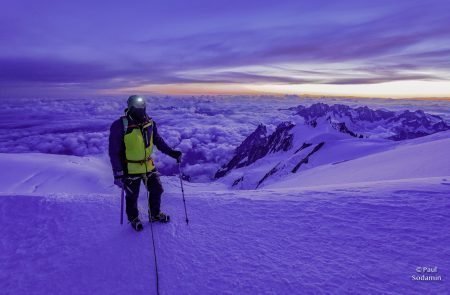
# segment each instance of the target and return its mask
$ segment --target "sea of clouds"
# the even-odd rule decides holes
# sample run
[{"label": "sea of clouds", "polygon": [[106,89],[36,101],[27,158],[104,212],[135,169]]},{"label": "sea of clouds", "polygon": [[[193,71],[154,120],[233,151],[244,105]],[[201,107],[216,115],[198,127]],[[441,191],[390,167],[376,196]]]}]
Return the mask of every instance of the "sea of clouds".
[{"label": "sea of clouds", "polygon": [[[319,101],[331,104],[342,103],[354,106],[366,105],[376,109],[381,108],[399,110],[415,110],[420,109],[450,119],[450,101],[391,100],[379,99],[334,99],[302,98],[294,96],[277,97],[263,96],[223,96],[169,97],[147,97],[148,113],[157,123],[159,132],[169,145],[182,151],[184,155],[183,160],[184,173],[190,176],[193,181],[209,181],[220,166],[230,160],[236,147],[261,123],[268,126],[269,131],[274,129],[279,123],[290,119],[293,113],[286,109],[301,104],[306,106]],[[0,153],[25,153],[34,152],[82,156],[95,155],[107,159],[109,127],[113,121],[122,115],[126,105],[126,97],[114,98],[97,98],[67,99],[3,99],[0,111]],[[177,167],[171,158],[157,152],[155,158],[159,170],[162,174],[169,175],[177,173]]]}]

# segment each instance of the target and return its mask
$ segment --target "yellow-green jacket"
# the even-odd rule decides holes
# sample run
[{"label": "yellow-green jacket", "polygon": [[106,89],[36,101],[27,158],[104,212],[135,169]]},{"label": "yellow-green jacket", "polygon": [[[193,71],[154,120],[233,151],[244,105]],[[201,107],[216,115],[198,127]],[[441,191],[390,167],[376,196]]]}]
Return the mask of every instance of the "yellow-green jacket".
[{"label": "yellow-green jacket", "polygon": [[155,169],[154,163],[152,158],[153,148],[155,146],[162,152],[173,157],[174,150],[169,147],[159,134],[155,122],[148,116],[146,121],[139,124],[129,116],[123,116],[112,123],[110,130],[109,141],[109,155],[114,174],[115,175],[122,172],[126,175],[131,174],[142,174],[151,171]]}]

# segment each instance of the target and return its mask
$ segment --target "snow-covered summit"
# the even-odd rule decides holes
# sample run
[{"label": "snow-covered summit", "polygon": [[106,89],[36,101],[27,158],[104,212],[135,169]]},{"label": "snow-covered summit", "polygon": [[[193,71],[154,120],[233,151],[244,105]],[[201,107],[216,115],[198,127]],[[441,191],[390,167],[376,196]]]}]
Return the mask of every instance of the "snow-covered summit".
[{"label": "snow-covered summit", "polygon": [[317,103],[307,107],[300,105],[296,107],[290,108],[298,115],[304,118],[307,123],[313,126],[317,125],[317,120],[321,118],[326,118],[328,122],[335,124],[336,128],[341,129],[350,134],[358,134],[366,136],[378,136],[394,140],[401,140],[419,137],[450,129],[450,126],[439,116],[426,113],[421,110],[412,111],[406,110],[398,112],[381,109],[372,109],[366,106],[356,107],[351,107],[347,105],[338,104],[330,105],[322,103]]},{"label": "snow-covered summit", "polygon": [[[216,179],[223,178],[222,182],[227,183],[233,187],[245,189],[253,189],[290,178],[294,174],[302,174],[306,170],[319,167],[327,169],[338,164],[399,148],[406,144],[417,145],[416,153],[426,148],[426,152],[419,160],[425,163],[428,159],[427,154],[431,157],[433,153],[448,149],[449,141],[440,141],[434,145],[418,145],[423,142],[414,139],[442,131],[448,135],[450,127],[443,119],[438,116],[428,114],[420,110],[415,112],[407,111],[396,112],[384,110],[373,110],[367,107],[360,107],[354,108],[344,105],[330,105],[318,103],[309,107],[299,106],[294,109],[295,113],[292,121],[286,121],[279,124],[273,133],[267,135],[267,128],[263,125],[259,125],[254,132],[247,137],[235,151],[230,161],[219,169],[215,175]],[[390,175],[395,178],[401,178],[402,171],[408,171],[408,162],[400,151],[393,154],[399,161],[397,165],[397,175]],[[376,159],[382,165],[377,171],[383,171],[382,166],[389,166],[393,159],[388,153]],[[360,181],[379,179],[366,171]],[[301,183],[305,185],[316,183],[326,184],[327,181],[314,181]],[[434,142],[442,136],[429,137],[425,142]],[[342,174],[346,177],[352,174],[345,170]],[[317,172],[314,177],[320,179],[322,174]],[[352,182],[352,179],[344,179],[343,182]],[[291,185],[295,184],[294,180]]]}]

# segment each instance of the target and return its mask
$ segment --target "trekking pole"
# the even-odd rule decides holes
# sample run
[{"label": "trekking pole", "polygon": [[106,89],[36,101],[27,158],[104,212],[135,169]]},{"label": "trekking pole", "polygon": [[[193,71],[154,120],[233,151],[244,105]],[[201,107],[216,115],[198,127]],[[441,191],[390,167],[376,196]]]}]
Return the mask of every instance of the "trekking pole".
[{"label": "trekking pole", "polygon": [[185,197],[184,192],[184,190],[182,178],[181,161],[178,162],[179,172],[180,184],[181,188],[183,201],[185,214],[185,219],[187,226],[189,223],[189,221],[187,213]]},{"label": "trekking pole", "polygon": [[150,192],[148,188],[147,183],[148,178],[146,174],[143,176],[145,185],[147,192],[148,203],[149,209],[149,218],[151,230],[152,241],[154,258],[155,269],[156,277],[156,284],[157,294],[159,295],[159,275],[157,262],[156,249],[154,235],[152,218],[151,213],[150,194]]},{"label": "trekking pole", "polygon": [[123,225],[123,215],[124,199],[124,187],[122,187],[121,196],[121,207],[120,220],[120,224]]}]

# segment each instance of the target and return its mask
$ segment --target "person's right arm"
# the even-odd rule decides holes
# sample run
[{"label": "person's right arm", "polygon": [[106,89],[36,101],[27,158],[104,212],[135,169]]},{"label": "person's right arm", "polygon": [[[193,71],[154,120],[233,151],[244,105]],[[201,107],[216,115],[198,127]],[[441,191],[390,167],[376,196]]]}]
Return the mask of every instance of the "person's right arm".
[{"label": "person's right arm", "polygon": [[124,135],[123,124],[121,119],[114,121],[110,128],[109,141],[109,155],[112,168],[113,172],[115,178],[120,176],[121,178],[124,174],[123,160],[124,154],[124,144],[123,139]]}]

